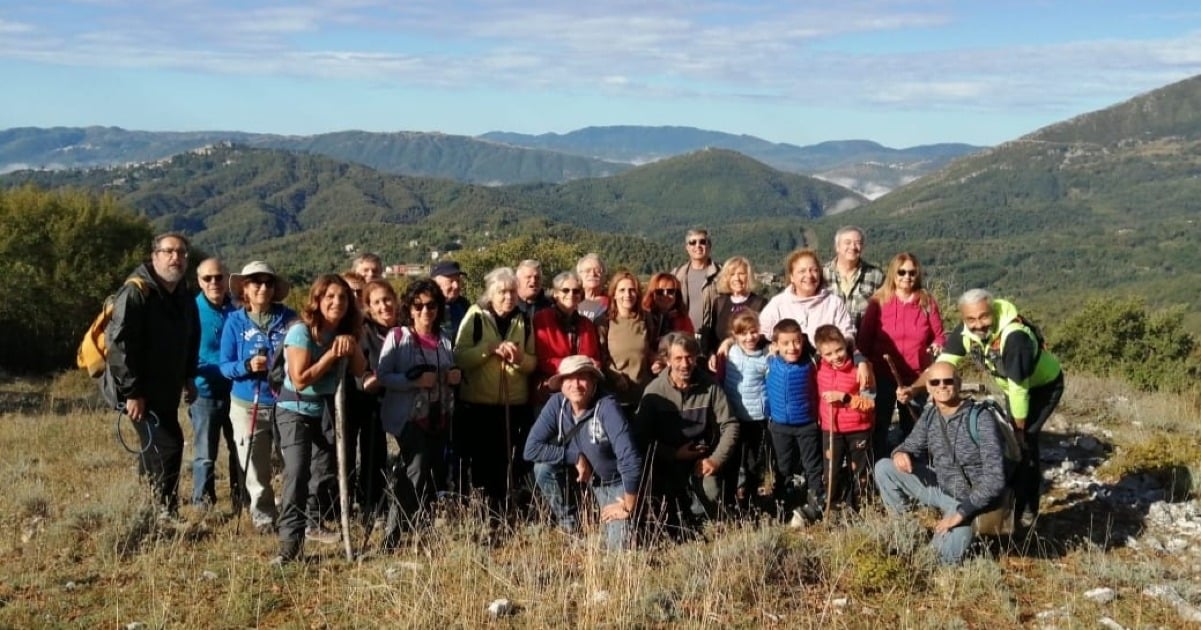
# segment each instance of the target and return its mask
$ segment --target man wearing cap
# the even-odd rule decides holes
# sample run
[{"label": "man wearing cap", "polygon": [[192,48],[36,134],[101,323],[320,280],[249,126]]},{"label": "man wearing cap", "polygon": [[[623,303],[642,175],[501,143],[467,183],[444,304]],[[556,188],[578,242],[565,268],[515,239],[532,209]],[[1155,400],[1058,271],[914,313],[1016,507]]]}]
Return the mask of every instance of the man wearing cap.
[{"label": "man wearing cap", "polygon": [[549,379],[548,387],[559,392],[552,395],[540,413],[526,441],[523,457],[533,463],[539,491],[550,505],[561,528],[574,535],[579,529],[575,491],[582,484],[590,487],[605,526],[607,547],[612,550],[629,547],[628,524],[635,507],[641,479],[643,458],[633,439],[627,421],[613,395],[598,393],[598,384],[604,377],[591,358],[576,354],[561,361],[557,374]]},{"label": "man wearing cap", "polygon": [[242,306],[228,316],[221,337],[220,367],[223,375],[232,381],[229,414],[239,458],[239,471],[244,474],[243,484],[249,499],[251,518],[257,530],[265,535],[274,532],[278,513],[271,484],[272,472],[272,413],[276,400],[267,380],[270,362],[282,349],[288,326],[297,318],[297,313],[280,302],[290,293],[290,284],[265,262],[253,261],[244,266],[241,272],[230,276],[231,293],[239,298]]},{"label": "man wearing cap", "polygon": [[221,334],[228,316],[235,309],[227,289],[227,271],[222,261],[217,258],[208,258],[197,266],[197,277],[201,291],[195,298],[200,327],[198,362],[194,381],[198,395],[188,411],[193,431],[193,487],[191,501],[194,506],[209,507],[216,505],[214,461],[217,454],[220,436],[224,434],[229,455],[230,497],[235,506],[242,500],[237,471],[237,459],[229,416],[230,381],[220,372],[220,356]]},{"label": "man wearing cap", "polygon": [[453,341],[457,336],[458,329],[467,311],[471,305],[469,300],[462,295],[463,280],[461,267],[457,261],[445,260],[435,264],[431,270],[431,275],[445,297],[446,305],[446,317],[442,324],[444,334]]}]

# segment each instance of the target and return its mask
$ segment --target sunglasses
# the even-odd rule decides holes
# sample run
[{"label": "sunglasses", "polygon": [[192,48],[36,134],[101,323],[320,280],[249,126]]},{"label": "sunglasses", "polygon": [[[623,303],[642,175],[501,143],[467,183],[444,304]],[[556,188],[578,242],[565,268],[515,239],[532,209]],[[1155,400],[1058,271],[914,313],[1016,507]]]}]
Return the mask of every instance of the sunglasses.
[{"label": "sunglasses", "polygon": [[955,378],[945,378],[943,379],[928,379],[926,384],[932,387],[947,386],[951,386],[955,384]]},{"label": "sunglasses", "polygon": [[410,308],[415,311],[437,311],[438,307],[436,302],[415,302],[411,304]]},{"label": "sunglasses", "polygon": [[267,276],[255,276],[246,279],[246,282],[262,286],[274,286],[275,282],[273,277]]},{"label": "sunglasses", "polygon": [[571,295],[582,296],[584,292],[582,288],[562,288],[558,291],[564,295]]},{"label": "sunglasses", "polygon": [[214,283],[225,279],[225,275],[204,275],[199,278],[205,283]]},{"label": "sunglasses", "polygon": [[654,293],[659,296],[668,297],[672,297],[676,296],[678,292],[677,289],[671,288],[661,288],[655,290]]},{"label": "sunglasses", "polygon": [[703,239],[692,239],[687,241],[687,244],[691,246],[701,246],[708,245],[709,243],[708,239],[701,238]]},{"label": "sunglasses", "polygon": [[897,275],[901,277],[917,277],[918,273],[917,269],[908,270],[910,269],[897,269]]}]

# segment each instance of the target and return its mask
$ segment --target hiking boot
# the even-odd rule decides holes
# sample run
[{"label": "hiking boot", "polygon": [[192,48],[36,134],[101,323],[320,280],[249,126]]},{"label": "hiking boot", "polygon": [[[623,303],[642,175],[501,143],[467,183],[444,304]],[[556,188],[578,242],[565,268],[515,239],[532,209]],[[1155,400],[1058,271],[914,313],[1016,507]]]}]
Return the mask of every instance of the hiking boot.
[{"label": "hiking boot", "polygon": [[341,541],[341,537],[339,533],[327,529],[321,526],[310,527],[305,530],[305,539],[311,541],[322,544],[336,544]]}]

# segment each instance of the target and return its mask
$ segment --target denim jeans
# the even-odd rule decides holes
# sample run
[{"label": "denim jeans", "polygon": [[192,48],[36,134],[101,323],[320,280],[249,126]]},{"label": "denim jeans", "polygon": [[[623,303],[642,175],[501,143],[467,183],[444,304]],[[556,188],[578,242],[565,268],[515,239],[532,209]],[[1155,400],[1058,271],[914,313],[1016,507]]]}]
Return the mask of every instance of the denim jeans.
[{"label": "denim jeans", "polygon": [[218,454],[220,434],[225,433],[227,446],[231,453],[229,474],[231,482],[231,502],[242,500],[238,495],[237,484],[239,471],[236,467],[236,455],[233,450],[233,438],[229,415],[230,405],[228,398],[209,398],[199,397],[189,407],[188,411],[193,431],[193,457],[192,468],[193,488],[191,500],[194,505],[216,505],[214,461]]},{"label": "denim jeans", "polygon": [[[630,548],[631,544],[629,518],[604,523],[606,548],[610,550],[621,550]],[[606,485],[596,485],[592,487],[592,492],[598,506],[598,510],[603,511],[604,507],[623,499],[625,494],[624,488],[621,483]]]},{"label": "denim jeans", "polygon": [[539,493],[550,509],[559,528],[566,532],[574,534],[579,532],[578,510],[574,492],[576,469],[562,464],[535,463],[533,467],[535,480]]},{"label": "denim jeans", "polygon": [[[891,458],[878,460],[874,468],[875,481],[886,508],[892,513],[903,513],[908,511],[910,501],[939,509],[944,518],[954,513],[961,502],[942,491],[938,486],[935,474],[925,462],[916,457],[911,457],[913,473],[905,473],[898,470]],[[973,539],[972,523],[970,519],[942,534],[935,534],[931,542],[938,554],[940,561],[946,565],[960,564]]]}]

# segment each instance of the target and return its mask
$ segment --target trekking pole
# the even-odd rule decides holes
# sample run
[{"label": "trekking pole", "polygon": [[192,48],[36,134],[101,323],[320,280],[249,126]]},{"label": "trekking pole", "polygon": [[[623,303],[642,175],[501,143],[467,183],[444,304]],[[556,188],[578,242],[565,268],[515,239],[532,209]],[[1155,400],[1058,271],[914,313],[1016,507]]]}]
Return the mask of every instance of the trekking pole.
[{"label": "trekking pole", "polygon": [[[259,411],[262,380],[256,378],[250,416],[248,434],[246,440],[247,447],[245,459],[241,466],[240,475],[240,482],[238,490],[238,496],[234,498],[234,513],[237,520],[235,524],[235,534],[240,533],[240,517],[243,506],[243,499],[248,497],[248,472],[251,465],[251,460],[253,452],[254,438],[257,425],[257,416]],[[256,352],[256,356],[267,357],[267,347],[260,347]]]},{"label": "trekking pole", "polygon": [[[890,355],[884,353],[883,358],[889,368],[895,383],[899,388],[901,385],[901,380],[895,364]],[[911,420],[916,423],[917,419],[912,409],[907,402],[904,407],[909,415]]]},{"label": "trekking pole", "polygon": [[514,481],[513,477],[514,459],[511,428],[511,411],[509,403],[508,388],[506,377],[506,368],[508,363],[502,359],[501,363],[500,386],[501,403],[504,408],[506,471],[505,498],[506,513],[511,506],[511,496],[514,490],[513,485]]},{"label": "trekking pole", "polygon": [[833,505],[833,498],[835,467],[834,449],[835,437],[837,433],[837,413],[833,403],[828,401],[827,405],[830,413],[831,421],[831,428],[829,434],[829,448],[827,452],[828,458],[828,473],[826,485],[827,495],[825,509],[827,516],[830,512]]},{"label": "trekking pole", "polygon": [[338,371],[338,383],[334,398],[334,411],[337,464],[337,471],[339,491],[340,523],[344,550],[347,561],[353,561],[353,552],[350,538],[349,517],[350,505],[345,433],[345,410],[346,402],[345,379],[347,367],[347,359],[343,359],[339,362]]}]

